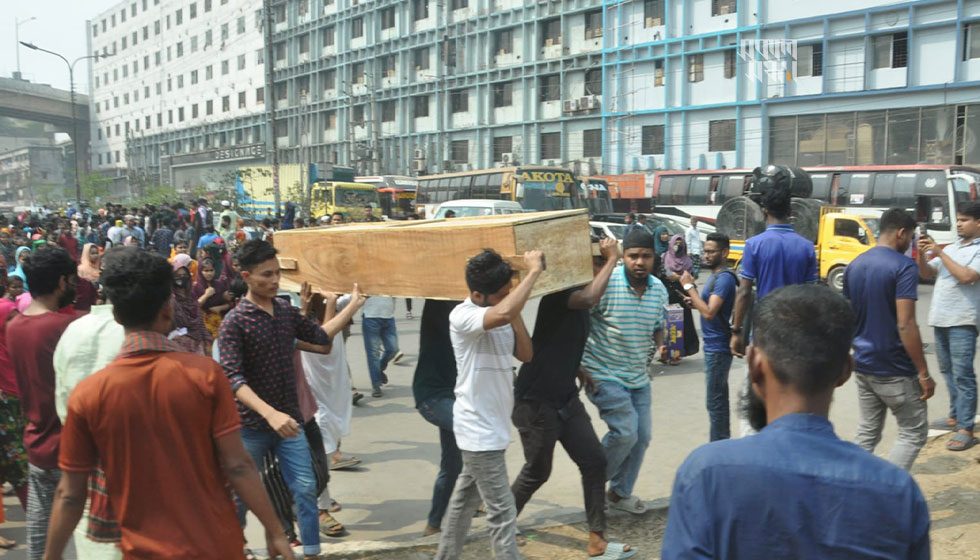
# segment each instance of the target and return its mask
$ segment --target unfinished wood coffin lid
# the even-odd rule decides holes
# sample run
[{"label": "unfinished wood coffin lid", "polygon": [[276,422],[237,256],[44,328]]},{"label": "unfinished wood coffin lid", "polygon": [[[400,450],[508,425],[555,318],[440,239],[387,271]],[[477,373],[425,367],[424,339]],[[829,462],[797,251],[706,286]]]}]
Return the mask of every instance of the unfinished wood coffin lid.
[{"label": "unfinished wood coffin lid", "polygon": [[485,248],[493,249],[516,265],[515,286],[522,276],[523,253],[538,248],[545,253],[547,268],[536,283],[532,296],[537,297],[590,282],[592,278],[591,252],[587,210],[574,210],[439,220],[385,222],[280,231],[274,237],[283,274],[283,287],[309,282],[317,290],[347,293],[355,281],[366,295],[463,300],[470,294],[464,279],[466,262]]}]

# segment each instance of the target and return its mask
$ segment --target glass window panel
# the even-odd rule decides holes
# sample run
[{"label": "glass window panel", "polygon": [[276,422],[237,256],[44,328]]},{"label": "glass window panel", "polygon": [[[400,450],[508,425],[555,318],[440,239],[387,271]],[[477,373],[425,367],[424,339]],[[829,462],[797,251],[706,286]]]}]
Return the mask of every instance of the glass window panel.
[{"label": "glass window panel", "polygon": [[905,109],[887,110],[887,148],[886,163],[893,164],[913,164],[919,162],[919,108]]},{"label": "glass window panel", "polygon": [[922,108],[920,146],[920,160],[925,163],[944,164],[952,164],[955,133],[954,119],[956,110],[955,106]]},{"label": "glass window panel", "polygon": [[855,158],[854,131],[854,113],[840,113],[838,114],[828,114],[826,121],[826,151],[824,163],[828,165],[852,165]]},{"label": "glass window panel", "polygon": [[855,143],[855,155],[854,164],[859,165],[885,164],[886,111],[881,111],[857,112],[857,121]]},{"label": "glass window panel", "polygon": [[786,165],[797,165],[796,156],[797,132],[796,127],[797,121],[796,117],[775,117],[770,119],[770,124],[771,128],[770,135],[770,163],[774,163]]},{"label": "glass window panel", "polygon": [[824,165],[826,144],[824,125],[824,115],[806,115],[798,117],[798,149],[797,164],[803,166]]}]

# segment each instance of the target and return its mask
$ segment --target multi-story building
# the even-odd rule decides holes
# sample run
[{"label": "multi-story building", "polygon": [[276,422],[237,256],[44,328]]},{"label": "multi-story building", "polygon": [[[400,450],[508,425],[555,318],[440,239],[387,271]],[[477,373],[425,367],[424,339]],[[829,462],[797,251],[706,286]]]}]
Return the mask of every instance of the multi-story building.
[{"label": "multi-story building", "polygon": [[117,177],[137,190],[140,185],[171,184],[185,191],[201,186],[213,186],[228,181],[227,174],[243,162],[265,162],[265,78],[262,0],[125,0],[86,23],[90,53],[114,55],[90,63],[92,168]]},{"label": "multi-story building", "polygon": [[803,164],[858,164],[933,161],[980,163],[978,107],[969,103],[980,100],[980,0],[826,0],[818,2],[754,0],[273,0],[276,132],[284,161],[350,161],[362,169],[389,173],[430,172],[488,167],[506,162],[580,164],[602,174],[670,168],[754,166],[767,161]]},{"label": "multi-story building", "polygon": [[65,155],[63,148],[56,146],[31,146],[0,153],[0,202],[21,206],[61,203],[66,199],[74,197],[74,193],[66,192],[66,178]]}]

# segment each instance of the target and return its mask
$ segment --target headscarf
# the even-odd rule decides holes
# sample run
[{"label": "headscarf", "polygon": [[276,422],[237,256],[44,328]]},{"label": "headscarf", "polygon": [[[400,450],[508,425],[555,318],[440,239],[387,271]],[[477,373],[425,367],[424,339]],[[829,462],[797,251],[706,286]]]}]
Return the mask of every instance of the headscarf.
[{"label": "headscarf", "polygon": [[15,258],[16,266],[14,271],[9,275],[18,277],[22,279],[25,292],[29,291],[28,283],[26,278],[26,274],[23,270],[22,264],[20,261],[20,255],[24,252],[32,252],[29,247],[24,246],[17,249],[15,253]]},{"label": "headscarf", "polygon": [[661,233],[669,233],[669,230],[664,226],[658,226],[654,231],[653,235],[655,254],[659,256],[662,255],[669,250],[669,243],[661,241]]},{"label": "headscarf", "polygon": [[90,249],[96,246],[92,243],[86,243],[83,248],[77,272],[79,278],[92,282],[95,282],[99,280],[101,272],[100,268],[102,255],[100,253],[94,260],[90,256]]},{"label": "headscarf", "polygon": [[[690,272],[693,266],[692,259],[687,253],[686,244],[683,236],[678,234],[672,237],[669,243],[669,247],[664,256],[664,265],[666,269],[676,274],[680,274],[686,271]],[[676,254],[674,249],[679,242],[682,250]]]},{"label": "headscarf", "polygon": [[[188,337],[197,342],[209,343],[212,338],[206,327],[200,314],[198,303],[191,295],[189,286],[182,289],[174,286],[172,291],[174,296],[174,329],[186,328]],[[188,255],[181,253],[176,256],[171,263],[174,272],[182,268],[187,268],[192,260]]]}]

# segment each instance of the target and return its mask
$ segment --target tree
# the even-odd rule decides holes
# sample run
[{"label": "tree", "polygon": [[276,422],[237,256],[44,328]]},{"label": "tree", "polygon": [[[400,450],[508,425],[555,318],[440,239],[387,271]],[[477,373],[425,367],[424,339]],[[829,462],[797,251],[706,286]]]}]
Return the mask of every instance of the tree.
[{"label": "tree", "polygon": [[81,192],[83,200],[94,206],[100,203],[111,194],[111,188],[112,180],[99,173],[93,172],[83,177],[81,181]]}]

